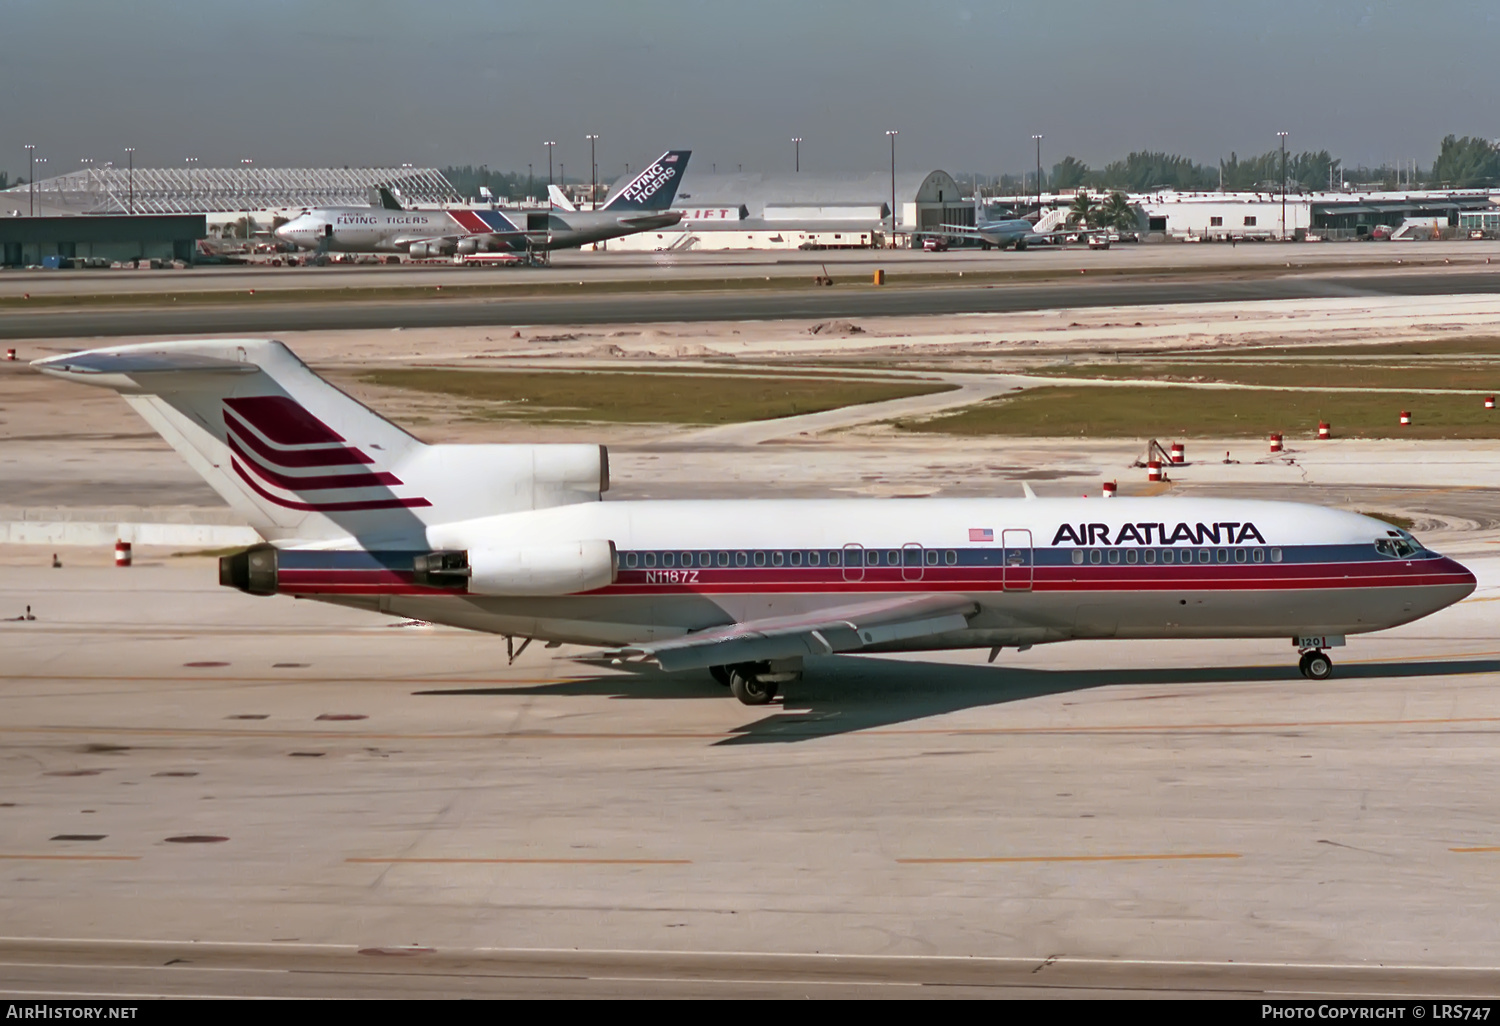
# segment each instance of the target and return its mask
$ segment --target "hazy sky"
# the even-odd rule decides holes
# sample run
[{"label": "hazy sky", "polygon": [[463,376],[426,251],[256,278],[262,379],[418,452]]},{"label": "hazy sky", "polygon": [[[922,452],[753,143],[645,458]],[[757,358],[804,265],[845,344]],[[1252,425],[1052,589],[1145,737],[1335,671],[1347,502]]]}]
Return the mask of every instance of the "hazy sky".
[{"label": "hazy sky", "polygon": [[588,171],[587,133],[598,132],[601,173],[608,176],[671,147],[691,147],[703,169],[791,170],[793,135],[802,135],[803,169],[861,171],[887,166],[887,128],[898,128],[897,163],[903,170],[1018,171],[1033,165],[1032,133],[1042,132],[1045,165],[1072,153],[1095,166],[1139,147],[1179,152],[1203,161],[1270,150],[1284,128],[1293,150],[1326,148],[1352,165],[1415,157],[1428,164],[1446,132],[1500,137],[1500,0],[1392,0],[1358,3],[1339,0],[998,0],[528,0],[521,2],[341,0],[0,0],[0,168],[24,174],[26,142],[48,157],[47,174],[76,169],[81,158],[124,163],[124,146],[135,146],[137,165],[227,165],[249,156],[259,165],[475,164],[545,174],[547,138],[573,178]]}]

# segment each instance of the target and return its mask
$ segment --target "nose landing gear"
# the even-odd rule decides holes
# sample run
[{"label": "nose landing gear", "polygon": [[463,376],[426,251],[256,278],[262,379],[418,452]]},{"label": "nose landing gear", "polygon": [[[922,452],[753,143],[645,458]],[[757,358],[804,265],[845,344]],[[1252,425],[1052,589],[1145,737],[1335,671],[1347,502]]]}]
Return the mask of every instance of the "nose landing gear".
[{"label": "nose landing gear", "polygon": [[1299,661],[1299,669],[1303,676],[1313,680],[1326,680],[1331,676],[1333,667],[1332,661],[1324,652],[1317,650],[1311,650],[1303,653]]}]

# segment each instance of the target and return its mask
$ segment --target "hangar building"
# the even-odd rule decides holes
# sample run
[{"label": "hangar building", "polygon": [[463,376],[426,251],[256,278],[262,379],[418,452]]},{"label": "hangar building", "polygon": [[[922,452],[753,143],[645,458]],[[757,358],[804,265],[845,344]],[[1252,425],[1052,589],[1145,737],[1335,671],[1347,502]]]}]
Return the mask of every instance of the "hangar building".
[{"label": "hangar building", "polygon": [[[742,173],[718,174],[688,168],[672,208],[685,213],[681,224],[659,232],[647,232],[610,241],[610,249],[680,250],[693,249],[864,248],[886,244],[890,231],[892,180],[890,174],[840,175]],[[896,240],[903,243],[911,232],[944,224],[974,225],[974,211],[955,180],[943,170],[922,173],[899,173],[895,176]]]}]

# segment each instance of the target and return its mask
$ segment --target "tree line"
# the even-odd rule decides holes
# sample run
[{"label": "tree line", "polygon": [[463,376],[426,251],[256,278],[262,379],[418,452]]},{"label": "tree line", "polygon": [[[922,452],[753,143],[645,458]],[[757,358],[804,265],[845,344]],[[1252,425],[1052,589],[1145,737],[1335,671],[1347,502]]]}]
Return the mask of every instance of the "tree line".
[{"label": "tree line", "polygon": [[[1429,166],[1393,165],[1348,167],[1325,150],[1283,153],[1279,148],[1241,159],[1235,151],[1215,164],[1200,164],[1185,156],[1157,151],[1137,151],[1097,169],[1070,155],[1053,164],[1042,185],[1048,191],[1084,188],[1101,192],[1116,190],[1136,193],[1164,189],[1187,191],[1280,191],[1284,175],[1288,190],[1313,191],[1344,183],[1361,188],[1389,189],[1423,187],[1442,188],[1475,188],[1500,187],[1500,143],[1479,137],[1449,135],[1442,139],[1438,155]],[[1023,194],[1038,188],[1034,175],[969,176],[976,186],[995,193]]]}]

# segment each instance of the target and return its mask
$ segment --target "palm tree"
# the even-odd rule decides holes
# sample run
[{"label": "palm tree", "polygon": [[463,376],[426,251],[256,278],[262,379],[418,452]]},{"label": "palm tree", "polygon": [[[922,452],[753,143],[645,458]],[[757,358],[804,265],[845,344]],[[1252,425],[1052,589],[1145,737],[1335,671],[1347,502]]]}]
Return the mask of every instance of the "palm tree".
[{"label": "palm tree", "polygon": [[1123,231],[1135,231],[1139,228],[1138,213],[1123,192],[1113,192],[1100,209],[1100,220],[1102,224]]},{"label": "palm tree", "polygon": [[1071,205],[1067,220],[1070,225],[1076,225],[1081,224],[1085,227],[1092,227],[1099,215],[1099,207],[1087,192],[1079,192]]}]

